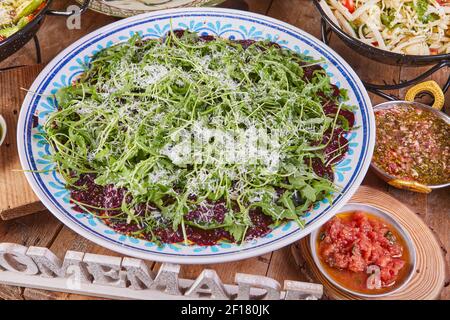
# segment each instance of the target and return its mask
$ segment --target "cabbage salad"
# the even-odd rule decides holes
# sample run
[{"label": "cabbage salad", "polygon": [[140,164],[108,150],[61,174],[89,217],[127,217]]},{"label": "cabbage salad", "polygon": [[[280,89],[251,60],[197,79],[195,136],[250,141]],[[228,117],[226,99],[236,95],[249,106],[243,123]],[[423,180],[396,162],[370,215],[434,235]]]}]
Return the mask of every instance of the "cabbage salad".
[{"label": "cabbage salad", "polygon": [[320,0],[320,4],[328,16],[347,33],[365,43],[381,49],[407,55],[430,55],[450,53],[450,0]]}]

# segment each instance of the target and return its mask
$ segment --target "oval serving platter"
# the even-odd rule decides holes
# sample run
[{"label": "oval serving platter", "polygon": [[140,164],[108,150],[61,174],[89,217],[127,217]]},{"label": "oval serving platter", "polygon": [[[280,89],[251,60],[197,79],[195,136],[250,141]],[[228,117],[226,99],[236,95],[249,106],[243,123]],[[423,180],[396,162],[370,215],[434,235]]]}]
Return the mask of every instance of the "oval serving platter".
[{"label": "oval serving platter", "polygon": [[[256,14],[227,9],[207,8],[209,9],[191,8],[187,9],[174,9],[141,15],[122,20],[100,29],[82,38],[59,54],[37,77],[25,99],[20,113],[17,134],[20,159],[27,178],[34,191],[49,210],[65,224],[79,234],[100,245],[123,254],[149,260],[186,264],[217,263],[243,259],[264,254],[287,245],[307,235],[331,218],[352,196],[362,181],[367,171],[371,160],[375,139],[375,126],[373,110],[367,93],[358,77],[346,62],[332,50],[317,39],[297,28],[277,20]],[[202,34],[207,34],[232,39],[248,39],[261,40],[268,39],[288,49],[317,58],[325,57],[325,61],[322,65],[337,86],[348,90],[349,104],[357,106],[355,112],[355,129],[346,137],[349,141],[349,151],[343,160],[335,166],[335,181],[342,191],[333,194],[333,202],[329,203],[325,200],[315,205],[305,218],[306,226],[303,230],[294,222],[289,222],[276,228],[268,235],[239,245],[225,242],[212,246],[206,246],[175,244],[166,244],[159,246],[151,242],[117,233],[93,216],[75,211],[70,201],[70,195],[61,176],[53,170],[55,164],[46,159],[51,152],[49,144],[41,137],[42,126],[48,116],[56,107],[52,96],[61,88],[69,85],[81,74],[93,55],[100,50],[116,43],[125,41],[137,32],[146,38],[160,38],[169,31],[171,24],[173,29],[187,29]]]},{"label": "oval serving platter", "polygon": [[[92,0],[89,6],[92,10],[108,15],[118,17],[128,17],[153,11],[185,7],[191,7],[210,6],[220,4],[226,0]],[[77,2],[81,4],[83,0],[77,0]]]}]

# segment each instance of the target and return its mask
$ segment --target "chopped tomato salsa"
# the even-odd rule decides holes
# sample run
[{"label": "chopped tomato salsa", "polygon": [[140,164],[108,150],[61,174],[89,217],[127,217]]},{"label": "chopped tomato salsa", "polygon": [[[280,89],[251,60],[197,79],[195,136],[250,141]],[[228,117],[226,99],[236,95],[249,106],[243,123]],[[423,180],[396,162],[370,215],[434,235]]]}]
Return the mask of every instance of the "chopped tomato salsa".
[{"label": "chopped tomato salsa", "polygon": [[[405,243],[396,230],[379,218],[360,211],[356,211],[336,216],[323,226],[320,232],[317,246],[320,259],[330,275],[338,282],[352,290],[365,293],[376,293],[387,291],[400,284],[406,275],[408,269],[406,265],[409,260]],[[371,275],[373,267],[378,270],[379,283],[378,287],[368,287],[368,279]]]}]

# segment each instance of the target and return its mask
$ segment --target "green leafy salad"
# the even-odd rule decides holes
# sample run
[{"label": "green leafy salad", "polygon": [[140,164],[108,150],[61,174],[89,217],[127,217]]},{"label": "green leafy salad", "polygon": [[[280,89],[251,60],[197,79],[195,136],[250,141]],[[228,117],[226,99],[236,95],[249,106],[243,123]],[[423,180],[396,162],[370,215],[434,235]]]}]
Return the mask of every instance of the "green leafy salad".
[{"label": "green leafy salad", "polygon": [[303,226],[303,216],[319,201],[331,197],[331,193],[337,190],[333,182],[333,165],[343,158],[348,148],[347,134],[354,125],[353,107],[346,104],[347,92],[333,84],[321,65],[322,61],[287,50],[272,42],[246,40],[234,41],[197,34],[182,30],[170,31],[163,39],[143,39],[136,35],[126,42],[104,49],[94,56],[81,77],[72,85],[62,89],[56,94],[58,110],[50,115],[44,127],[45,135],[53,150],[51,157],[71,192],[71,200],[76,210],[94,215],[119,232],[161,243],[183,242],[187,244],[211,245],[220,241],[239,242],[264,236],[281,223],[292,220]]}]

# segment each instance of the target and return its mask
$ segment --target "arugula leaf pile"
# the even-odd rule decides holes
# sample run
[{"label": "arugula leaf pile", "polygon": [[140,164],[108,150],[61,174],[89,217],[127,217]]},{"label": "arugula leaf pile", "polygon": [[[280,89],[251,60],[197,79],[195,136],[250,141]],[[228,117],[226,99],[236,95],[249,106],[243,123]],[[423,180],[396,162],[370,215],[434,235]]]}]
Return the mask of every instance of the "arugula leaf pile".
[{"label": "arugula leaf pile", "polygon": [[[252,224],[249,214],[252,210],[258,210],[270,217],[275,225],[287,220],[294,220],[303,225],[302,217],[316,202],[328,197],[336,188],[332,181],[316,173],[313,167],[314,161],[328,168],[333,161],[325,151],[331,139],[324,139],[326,133],[349,130],[347,121],[342,116],[325,114],[324,106],[350,111],[352,107],[343,103],[347,98],[345,89],[336,90],[325,71],[318,65],[322,62],[276,46],[269,42],[258,42],[248,45],[223,39],[203,41],[197,34],[186,32],[176,37],[172,31],[165,38],[157,40],[142,40],[138,34],[128,41],[103,50],[96,54],[80,80],[56,93],[58,111],[50,115],[45,127],[45,137],[53,148],[52,159],[72,190],[83,188],[77,181],[85,174],[94,175],[96,184],[103,187],[110,186],[124,191],[121,204],[108,208],[74,201],[84,210],[103,218],[114,216],[114,220],[136,226],[131,233],[135,236],[145,236],[157,241],[154,231],[163,228],[177,230],[182,229],[187,242],[186,225],[207,230],[221,228],[230,233],[236,241],[241,241]],[[278,134],[278,141],[271,146],[278,157],[275,167],[270,165],[271,153],[255,162],[241,161],[227,162],[213,156],[222,151],[218,148],[208,155],[210,161],[196,161],[181,149],[177,149],[175,138],[183,132],[193,134],[218,130],[229,132],[252,129]],[[211,205],[218,202],[225,204],[226,212],[223,220],[208,219],[187,220],[186,215],[199,207]],[[143,212],[136,209],[143,204],[147,206]]]}]

